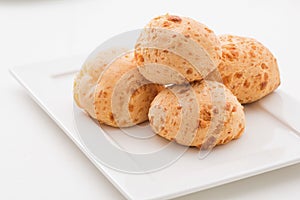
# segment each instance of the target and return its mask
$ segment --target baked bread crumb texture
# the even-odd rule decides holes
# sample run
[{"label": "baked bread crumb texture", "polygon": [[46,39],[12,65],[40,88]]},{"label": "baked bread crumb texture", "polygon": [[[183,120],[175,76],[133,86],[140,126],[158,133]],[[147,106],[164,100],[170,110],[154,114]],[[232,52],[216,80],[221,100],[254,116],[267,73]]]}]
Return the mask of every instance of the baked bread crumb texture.
[{"label": "baked bread crumb texture", "polygon": [[205,25],[190,18],[166,14],[154,18],[145,26],[136,42],[134,52],[126,51],[119,49],[100,51],[87,59],[74,81],[73,93],[76,104],[83,109],[93,118],[102,123],[115,127],[129,127],[149,120],[152,130],[161,137],[171,141],[175,141],[181,145],[205,148],[211,148],[217,145],[224,144],[241,136],[245,129],[245,116],[242,104],[252,103],[273,92],[280,84],[280,76],[277,61],[269,49],[255,39],[246,37],[225,34],[221,35],[216,35],[213,30]]}]

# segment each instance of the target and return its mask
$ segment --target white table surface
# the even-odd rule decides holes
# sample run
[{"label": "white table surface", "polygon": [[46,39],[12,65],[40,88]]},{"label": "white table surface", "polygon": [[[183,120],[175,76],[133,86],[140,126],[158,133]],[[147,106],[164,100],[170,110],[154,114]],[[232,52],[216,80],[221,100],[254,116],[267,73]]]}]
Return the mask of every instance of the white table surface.
[{"label": "white table surface", "polygon": [[[282,87],[300,100],[299,87],[300,81],[297,74],[300,67],[299,59],[300,55],[300,1],[295,0],[269,1],[252,0],[248,1],[214,1],[210,0],[202,1],[161,1],[157,0],[141,1],[121,1],[71,0],[0,0],[0,123],[0,199],[28,199],[32,200],[47,199],[125,199],[78,149],[71,141],[27,94],[7,72],[10,67],[75,55],[82,54],[88,55],[94,48],[110,36],[126,31],[142,27],[151,17],[169,12],[194,18],[206,24],[218,33],[230,33],[255,37],[271,49],[278,59],[280,67],[282,80]],[[182,197],[177,199],[300,199],[300,164],[271,172]]]}]

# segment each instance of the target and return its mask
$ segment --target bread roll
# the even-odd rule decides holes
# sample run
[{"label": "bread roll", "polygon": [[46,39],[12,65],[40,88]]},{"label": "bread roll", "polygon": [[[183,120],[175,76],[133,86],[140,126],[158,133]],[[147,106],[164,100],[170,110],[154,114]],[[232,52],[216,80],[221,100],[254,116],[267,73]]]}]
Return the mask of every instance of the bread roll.
[{"label": "bread roll", "polygon": [[[151,102],[158,92],[165,87],[151,83],[147,80],[138,72],[133,53],[127,53],[120,57],[116,58],[120,52],[124,50],[115,50],[111,51],[101,52],[87,61],[77,75],[74,82],[74,99],[78,106],[82,108],[92,117],[96,119],[101,123],[116,127],[125,127],[132,126],[145,121],[149,119],[147,116],[150,105]],[[110,63],[106,61],[113,61]]]},{"label": "bread roll", "polygon": [[104,123],[111,126],[118,127],[127,127],[135,125],[148,120],[148,116],[147,115],[149,110],[150,104],[159,91],[165,87],[151,83],[147,80],[139,73],[135,62],[133,53],[128,53],[114,60],[102,74],[96,85],[94,97],[94,107],[96,118],[100,123]]},{"label": "bread roll", "polygon": [[174,140],[178,143],[187,146],[192,146],[201,147],[205,149],[217,145],[226,143],[241,136],[245,127],[245,118],[242,105],[238,101],[236,97],[221,83],[209,81],[203,81],[199,82],[195,82],[190,85],[176,85],[166,88],[157,95],[151,104],[148,116],[149,116],[150,124],[154,132],[168,140]]},{"label": "bread roll", "polygon": [[144,29],[141,34],[135,46],[135,56],[138,64],[138,68],[140,72],[144,77],[152,82],[162,84],[180,84],[197,80],[201,80],[219,65],[221,53],[220,44],[214,32],[206,26],[192,19],[186,17],[182,17],[166,14],[152,19]]},{"label": "bread roll", "polygon": [[251,38],[229,35],[220,35],[219,37],[222,47],[222,61],[218,67],[219,72],[225,85],[229,88],[242,104],[250,103],[259,100],[273,91],[280,85],[280,78],[279,71],[276,59],[266,47],[256,40]]}]

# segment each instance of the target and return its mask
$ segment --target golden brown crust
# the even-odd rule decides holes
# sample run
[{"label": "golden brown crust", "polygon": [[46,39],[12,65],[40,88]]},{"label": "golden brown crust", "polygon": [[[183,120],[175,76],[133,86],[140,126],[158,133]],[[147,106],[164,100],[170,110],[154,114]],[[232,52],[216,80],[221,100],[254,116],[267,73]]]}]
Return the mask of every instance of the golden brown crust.
[{"label": "golden brown crust", "polygon": [[[202,80],[208,73],[217,68],[217,67],[220,62],[221,50],[219,41],[213,31],[206,26],[190,18],[175,16],[169,14],[157,17],[151,20],[142,33],[136,44],[135,56],[139,67],[139,71],[149,80],[156,83],[167,84],[174,84],[183,83],[185,80],[191,82],[197,80]],[[160,71],[159,67],[153,67],[153,63],[169,67],[172,71],[168,72],[164,71]],[[164,73],[161,77],[155,76],[160,73]],[[177,77],[182,75],[186,80]],[[155,73],[151,73],[151,70],[155,70]],[[168,38],[169,43],[164,41]],[[174,73],[178,73],[180,75],[174,75]],[[174,77],[173,80],[170,76]]]},{"label": "golden brown crust", "polygon": [[97,120],[101,123],[116,127],[125,127],[132,126],[147,120],[148,109],[152,100],[163,87],[156,84],[152,84],[139,74],[132,52],[117,59],[103,72],[102,76],[98,81],[95,91],[94,102],[94,107]]},{"label": "golden brown crust", "polygon": [[244,104],[253,102],[259,100],[273,91],[280,85],[280,78],[279,71],[276,59],[268,49],[255,39],[230,35],[220,35],[219,37],[222,47],[222,61],[218,68],[223,80],[223,83],[231,90],[234,95],[236,95],[239,101]]},{"label": "golden brown crust", "polygon": [[[200,147],[204,145],[209,145],[209,142],[213,142],[215,145],[224,144],[232,140],[240,137],[244,130],[245,126],[245,118],[242,106],[235,97],[223,84],[209,81],[193,82],[192,85],[192,89],[184,85],[178,86],[174,86],[165,89],[156,96],[151,105],[148,115],[152,129],[159,135],[169,140],[174,140],[178,143],[183,145]],[[181,132],[181,130],[187,130],[181,127],[185,124],[184,109],[187,109],[190,114],[189,119],[192,123],[187,124],[188,128],[193,131]],[[191,97],[195,95],[198,107],[193,109],[184,103],[190,104],[190,99],[181,99],[187,96]],[[195,128],[192,121],[198,122],[197,123]]]}]

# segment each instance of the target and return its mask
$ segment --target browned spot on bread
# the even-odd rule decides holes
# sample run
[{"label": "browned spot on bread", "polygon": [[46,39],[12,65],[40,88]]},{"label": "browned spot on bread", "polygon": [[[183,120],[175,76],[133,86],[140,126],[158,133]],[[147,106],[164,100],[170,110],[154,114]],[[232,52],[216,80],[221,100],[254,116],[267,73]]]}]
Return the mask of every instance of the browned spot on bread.
[{"label": "browned spot on bread", "polygon": [[170,23],[168,21],[164,21],[162,26],[165,27],[171,26],[170,25]]},{"label": "browned spot on bread", "polygon": [[178,16],[174,15],[169,15],[167,19],[167,20],[177,23],[181,23],[182,19]]},{"label": "browned spot on bread", "polygon": [[254,45],[253,45],[250,47],[254,50],[256,50],[258,48]]},{"label": "browned spot on bread", "polygon": [[240,78],[241,78],[243,74],[238,72],[239,73],[235,73],[234,77],[239,79]]},{"label": "browned spot on bread", "polygon": [[230,83],[231,81],[231,76],[229,75],[230,76],[225,76],[223,79],[224,84],[226,85]]},{"label": "browned spot on bread", "polygon": [[188,74],[192,74],[193,72],[194,71],[190,68],[185,72]]},{"label": "browned spot on bread", "polygon": [[210,29],[206,27],[204,28],[208,33],[212,33],[213,31]]},{"label": "browned spot on bread", "polygon": [[238,107],[234,106],[233,105],[232,112],[236,112],[237,110],[237,108]]},{"label": "browned spot on bread", "polygon": [[103,97],[106,98],[107,96],[107,92],[104,91],[103,93]]},{"label": "browned spot on bread", "polygon": [[110,120],[113,121],[114,121],[114,118],[113,113],[110,113],[109,116]]},{"label": "browned spot on bread", "polygon": [[201,119],[199,122],[199,125],[197,125],[201,128],[206,128],[208,125],[209,124],[205,121]]},{"label": "browned spot on bread", "polygon": [[266,81],[265,81],[261,83],[260,86],[260,90],[262,90],[266,88],[268,82]]},{"label": "browned spot on bread", "polygon": [[249,88],[250,84],[251,83],[247,81],[249,80],[245,80],[244,85],[243,83],[244,87]]},{"label": "browned spot on bread", "polygon": [[133,112],[134,108],[135,107],[131,104],[129,104],[129,108],[128,106],[130,112]]},{"label": "browned spot on bread", "polygon": [[222,58],[226,59],[230,61],[233,61],[234,57],[231,53],[222,52]]},{"label": "browned spot on bread", "polygon": [[203,109],[201,109],[200,114],[203,120],[208,121],[212,120],[211,119],[211,115],[210,111],[205,108]]},{"label": "browned spot on bread", "polygon": [[249,53],[252,58],[255,58],[256,56],[254,51],[252,50],[251,49]]},{"label": "browned spot on bread", "polygon": [[162,16],[158,16],[153,19],[156,20],[163,18],[162,17]]},{"label": "browned spot on bread", "polygon": [[255,78],[260,79],[261,79],[262,75],[261,74],[257,74],[256,76],[255,74]]},{"label": "browned spot on bread", "polygon": [[144,62],[144,57],[142,55],[138,54],[136,59],[138,60],[136,61],[143,62]]},{"label": "browned spot on bread", "polygon": [[235,58],[236,60],[239,55],[238,51],[234,50],[232,50],[231,53],[234,58]]}]

